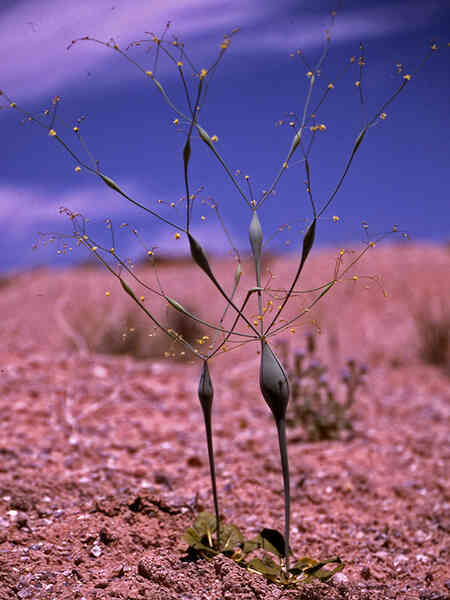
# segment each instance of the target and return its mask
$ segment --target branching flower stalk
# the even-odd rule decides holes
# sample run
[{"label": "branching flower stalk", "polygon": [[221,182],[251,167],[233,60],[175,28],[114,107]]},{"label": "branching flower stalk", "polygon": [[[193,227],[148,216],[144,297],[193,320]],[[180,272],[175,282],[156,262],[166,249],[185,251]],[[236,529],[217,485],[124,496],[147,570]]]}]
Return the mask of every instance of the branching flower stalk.
[{"label": "branching flower stalk", "polygon": [[[320,108],[327,102],[334,84],[328,83],[315,106],[313,100],[316,89],[320,84],[320,70],[328,52],[331,37],[328,32],[323,52],[315,66],[310,67],[299,50],[299,55],[306,63],[309,82],[301,118],[294,117],[290,124],[296,130],[284,158],[280,162],[272,183],[259,200],[255,199],[248,176],[246,176],[247,190],[216,148],[217,136],[209,134],[200,123],[201,112],[210,82],[236,31],[224,37],[218,56],[209,69],[196,69],[185,51],[184,44],[175,37],[171,42],[166,39],[168,27],[160,38],[153,34],[131,46],[147,45],[155,50],[155,59],[151,70],[135,61],[112,40],[106,42],[86,36],[72,42],[71,47],[80,41],[97,43],[112,49],[136,68],[156,89],[174,115],[174,125],[187,130],[182,154],[186,209],[184,223],[179,223],[130,196],[115,180],[99,169],[99,163],[92,157],[80,132],[81,118],[70,130],[88,156],[83,160],[59,132],[56,118],[60,97],[54,97],[51,108],[36,116],[24,110],[3,93],[10,108],[22,112],[24,120],[40,127],[69,154],[75,163],[75,172],[84,171],[95,176],[117,194],[175,232],[175,238],[186,235],[192,260],[216,289],[223,304],[217,321],[206,319],[188,309],[177,299],[166,293],[157,277],[158,287],[150,286],[140,278],[129,264],[118,255],[112,231],[112,248],[95,240],[87,232],[84,217],[65,208],[60,211],[70,218],[73,226],[72,237],[100,261],[120,283],[122,288],[154,324],[193,358],[202,360],[198,394],[204,419],[216,523],[216,550],[221,551],[221,524],[213,449],[212,426],[213,386],[209,370],[209,361],[220,353],[254,341],[259,345],[261,357],[259,375],[260,390],[271,411],[277,430],[284,490],[284,577],[289,581],[290,499],[289,469],[286,436],[286,412],[289,400],[289,381],[283,366],[272,350],[269,341],[271,337],[287,331],[333,288],[335,284],[346,279],[349,271],[361,256],[385,236],[368,241],[363,251],[347,267],[343,263],[343,250],[338,258],[332,278],[307,291],[298,288],[301,274],[314,244],[319,221],[335,199],[370,128],[386,118],[385,110],[404,89],[411,78],[410,74],[401,75],[400,85],[371,117],[367,118],[362,74],[365,64],[362,45],[359,66],[358,88],[362,110],[363,125],[343,166],[342,173],[330,195],[318,205],[313,196],[310,159],[312,150],[320,132],[326,130],[326,125],[317,121]],[[255,274],[255,287],[247,290],[242,301],[236,299],[242,272],[239,255],[232,244],[237,264],[232,281],[219,281],[202,246],[192,233],[192,209],[197,196],[191,192],[190,169],[193,156],[193,138],[198,137],[212,154],[249,210],[249,240]],[[300,154],[306,177],[306,199],[312,214],[304,235],[298,265],[287,289],[275,289],[262,284],[263,234],[258,212],[262,205],[269,202],[280,181],[286,174],[294,156]],[[197,347],[165,324],[147,306],[144,298],[131,288],[139,285],[191,321],[208,328],[212,336],[205,336],[208,342]],[[158,59],[163,55],[175,65],[183,88],[187,109],[181,110],[170,97],[157,76]],[[312,294],[312,298],[294,316],[285,321],[280,320],[290,300],[304,294]],[[280,300],[268,325],[263,321],[267,307],[274,297]],[[258,313],[256,320],[250,315],[248,307],[255,293]],[[186,69],[193,70],[195,90],[190,90],[190,81],[186,76]],[[146,251],[155,266],[153,248]],[[435,49],[433,44],[426,61]],[[355,61],[354,56],[344,71]],[[222,221],[214,203],[221,226]],[[226,238],[231,239],[224,227]]]}]

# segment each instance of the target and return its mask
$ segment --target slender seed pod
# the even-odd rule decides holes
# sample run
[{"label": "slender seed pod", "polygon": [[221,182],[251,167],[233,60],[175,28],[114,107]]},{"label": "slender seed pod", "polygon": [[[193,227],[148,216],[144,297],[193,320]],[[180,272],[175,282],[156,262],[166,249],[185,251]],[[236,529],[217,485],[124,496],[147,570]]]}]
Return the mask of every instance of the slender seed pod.
[{"label": "slender seed pod", "polygon": [[123,195],[122,191],[116,183],[112,179],[105,175],[101,173],[98,173],[98,174],[102,180],[103,180],[106,185],[115,191]]},{"label": "slender seed pod", "polygon": [[208,365],[207,361],[203,361],[203,366],[200,379],[198,390],[198,394],[199,398],[202,408],[204,414],[210,419],[214,393],[212,383],[210,376]]},{"label": "slender seed pod", "polygon": [[255,261],[258,260],[259,261],[261,256],[262,240],[262,231],[259,219],[256,210],[254,210],[250,224],[249,231],[249,237],[250,243]]},{"label": "slender seed pod", "polygon": [[204,418],[208,452],[209,463],[214,505],[216,521],[217,550],[220,550],[220,520],[215,468],[212,436],[211,415],[214,393],[207,360],[204,360],[198,390],[198,394],[203,413]]},{"label": "slender seed pod", "polygon": [[259,219],[256,210],[254,210],[250,224],[249,231],[249,239],[254,259],[257,278],[257,285],[260,286],[261,259],[262,239],[262,231]]},{"label": "slender seed pod", "polygon": [[289,397],[289,382],[285,370],[267,342],[263,339],[261,349],[260,380],[260,388],[266,402],[271,410],[275,420],[277,423],[281,420],[285,418]]},{"label": "slender seed pod", "polygon": [[312,247],[314,243],[315,237],[316,222],[316,218],[314,218],[305,235],[303,240],[302,251],[302,255],[298,275],[302,269]]},{"label": "slender seed pod", "polygon": [[213,143],[211,138],[207,132],[197,123],[195,123],[196,128],[199,134],[201,139],[212,149],[214,149]]},{"label": "slender seed pod", "polygon": [[187,168],[191,154],[191,150],[190,139],[187,139],[186,143],[183,150],[183,154],[184,166],[186,170]]},{"label": "slender seed pod", "polygon": [[237,265],[235,273],[234,281],[234,285],[237,287],[238,284],[242,275],[242,269],[240,261]]},{"label": "slender seed pod", "polygon": [[191,255],[195,263],[215,282],[215,278],[210,267],[206,254],[203,248],[195,239],[190,233],[187,233],[190,246]]}]

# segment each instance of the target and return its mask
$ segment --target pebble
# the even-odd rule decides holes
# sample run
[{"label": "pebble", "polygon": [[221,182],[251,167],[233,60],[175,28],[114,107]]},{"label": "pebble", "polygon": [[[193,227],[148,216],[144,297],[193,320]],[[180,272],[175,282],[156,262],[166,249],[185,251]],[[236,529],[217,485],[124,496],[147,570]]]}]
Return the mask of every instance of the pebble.
[{"label": "pebble", "polygon": [[347,584],[349,581],[349,580],[348,576],[341,572],[338,572],[340,573],[336,573],[333,577],[332,580],[335,584],[339,584],[339,585],[343,584]]},{"label": "pebble", "polygon": [[400,566],[398,565],[404,564],[408,562],[408,558],[407,556],[403,554],[398,554],[394,559],[393,563],[395,567]]},{"label": "pebble", "polygon": [[102,554],[102,550],[100,546],[98,544],[94,544],[91,549],[90,553],[93,557],[97,558]]}]

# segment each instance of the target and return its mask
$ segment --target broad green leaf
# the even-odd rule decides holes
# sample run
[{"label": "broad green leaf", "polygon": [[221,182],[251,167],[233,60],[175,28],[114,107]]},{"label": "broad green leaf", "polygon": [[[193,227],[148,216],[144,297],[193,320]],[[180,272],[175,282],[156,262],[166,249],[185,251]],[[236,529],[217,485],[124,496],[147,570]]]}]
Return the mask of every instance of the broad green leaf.
[{"label": "broad green leaf", "polygon": [[266,528],[261,531],[260,535],[261,539],[261,547],[265,550],[274,554],[280,557],[285,556],[285,542],[284,537],[279,531],[272,529]]},{"label": "broad green leaf", "polygon": [[223,552],[232,551],[241,544],[243,543],[244,539],[242,534],[240,530],[236,525],[232,524],[224,524],[221,529],[221,549]]},{"label": "broad green leaf", "polygon": [[266,560],[262,560],[258,558],[255,558],[247,563],[247,568],[258,572],[269,578],[273,579],[279,577],[281,572],[281,567],[273,561]]}]

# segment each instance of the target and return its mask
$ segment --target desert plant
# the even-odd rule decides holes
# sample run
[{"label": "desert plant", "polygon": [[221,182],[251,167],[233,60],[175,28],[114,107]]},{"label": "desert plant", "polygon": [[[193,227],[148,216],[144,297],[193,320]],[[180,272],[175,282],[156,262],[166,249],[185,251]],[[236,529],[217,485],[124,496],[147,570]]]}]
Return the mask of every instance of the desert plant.
[{"label": "desert plant", "polygon": [[351,416],[351,410],[355,403],[357,390],[363,385],[367,369],[364,365],[360,364],[354,359],[347,360],[345,369],[341,374],[339,383],[329,376],[328,368],[317,356],[315,335],[312,331],[306,335],[306,351],[297,351],[292,354],[286,341],[280,346],[291,384],[291,401],[286,423],[290,426],[300,425],[304,431],[305,439],[309,441],[349,439],[353,433],[353,426]]},{"label": "desert plant", "polygon": [[[317,118],[321,108],[329,99],[334,83],[324,83],[320,76],[328,51],[331,38],[328,30],[322,54],[314,66],[310,66],[300,51],[296,54],[305,62],[308,85],[302,115],[289,117],[289,125],[295,131],[285,155],[280,161],[272,182],[257,200],[249,176],[241,177],[233,171],[216,146],[217,136],[209,134],[200,123],[201,114],[213,76],[232,41],[235,30],[224,37],[216,60],[207,68],[197,69],[187,54],[183,43],[179,39],[167,40],[168,27],[161,36],[152,35],[130,46],[147,46],[156,50],[152,69],[137,62],[113,40],[107,42],[86,36],[72,42],[71,46],[81,41],[104,45],[136,67],[160,95],[174,115],[174,124],[186,133],[182,157],[185,218],[182,224],[177,222],[161,207],[155,210],[132,198],[121,185],[99,168],[99,164],[87,150],[87,159],[82,158],[80,151],[73,149],[57,123],[57,109],[62,99],[57,95],[42,115],[36,116],[22,109],[9,96],[3,95],[12,109],[23,112],[25,120],[38,125],[69,154],[75,165],[74,170],[92,175],[121,197],[172,230],[176,239],[186,236],[192,261],[209,281],[212,290],[217,293],[219,312],[216,322],[195,314],[166,292],[157,275],[155,285],[149,285],[141,279],[127,261],[120,257],[115,246],[111,220],[107,219],[107,226],[112,234],[112,244],[97,241],[89,234],[83,216],[66,209],[61,210],[73,224],[73,237],[110,271],[130,298],[147,316],[151,323],[202,364],[198,394],[204,417],[215,513],[215,526],[208,526],[208,547],[218,551],[222,550],[227,529],[221,523],[215,471],[212,431],[213,386],[209,370],[209,362],[222,352],[253,342],[259,345],[260,358],[259,377],[260,390],[272,414],[277,431],[284,487],[284,535],[276,531],[276,553],[281,560],[278,566],[266,561],[252,563],[254,569],[271,574],[276,582],[290,581],[292,569],[319,571],[323,563],[304,562],[290,567],[290,485],[286,433],[286,421],[290,390],[287,372],[271,347],[273,337],[282,332],[295,331],[294,327],[337,283],[345,280],[350,270],[362,255],[375,245],[377,239],[368,240],[363,250],[346,265],[341,250],[332,278],[309,290],[298,289],[299,279],[315,242],[316,230],[340,190],[361,145],[367,138],[371,128],[385,119],[387,106],[407,87],[412,75],[401,72],[399,83],[391,95],[368,118],[363,90],[365,64],[364,49],[361,44],[359,58],[352,57],[347,66],[355,65],[359,69],[357,87],[362,109],[363,126],[355,138],[334,189],[319,206],[313,194],[310,157],[317,140],[328,127]],[[242,273],[239,253],[231,242],[237,265],[229,281],[219,281],[204,249],[192,232],[193,206],[199,195],[193,191],[190,173],[194,137],[199,139],[216,160],[240,198],[249,214],[249,244],[254,267],[255,284],[244,292],[242,300],[237,296]],[[263,233],[260,221],[261,208],[267,204],[299,154],[305,180],[305,197],[310,207],[311,215],[303,237],[298,264],[286,289],[277,289],[262,283]],[[166,303],[186,319],[200,325],[210,332],[200,344],[194,344],[158,318],[137,290],[137,286]],[[157,77],[158,61],[163,57],[170,61],[178,73],[187,107],[182,110]],[[294,316],[283,319],[291,299],[308,298]],[[79,119],[69,126],[84,151],[87,147],[81,132],[83,121]],[[226,236],[230,240],[215,202],[213,207]],[[148,257],[155,256],[155,249],[148,248]],[[427,58],[437,49],[433,43]],[[336,15],[333,10],[331,17],[332,25]],[[194,78],[186,76],[190,70]]]},{"label": "desert plant", "polygon": [[450,376],[450,312],[444,304],[438,314],[432,314],[429,308],[424,307],[414,313],[414,318],[419,339],[419,357],[426,363],[439,367]]},{"label": "desert plant", "polygon": [[[193,525],[186,531],[185,538],[191,553],[207,558],[223,553],[242,567],[250,571],[262,574],[271,581],[285,587],[291,587],[300,583],[309,583],[315,579],[325,582],[345,567],[339,557],[333,557],[320,561],[307,557],[293,558],[293,564],[287,571],[284,567],[283,559],[286,555],[285,541],[283,535],[276,530],[265,528],[259,532],[256,537],[246,540],[238,527],[232,524],[222,524],[219,533],[215,516],[207,512],[202,512],[197,517]],[[338,565],[333,568],[322,568],[330,564]],[[213,536],[216,536],[216,543],[213,542]]]}]

